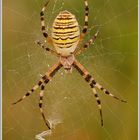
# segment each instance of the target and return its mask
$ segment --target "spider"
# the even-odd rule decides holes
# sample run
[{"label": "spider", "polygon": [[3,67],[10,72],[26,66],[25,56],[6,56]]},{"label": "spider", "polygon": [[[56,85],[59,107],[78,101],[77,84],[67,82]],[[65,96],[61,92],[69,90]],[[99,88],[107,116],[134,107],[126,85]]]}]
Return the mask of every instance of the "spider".
[{"label": "spider", "polygon": [[[83,45],[83,47],[79,48],[79,45],[84,38],[87,32],[88,28],[88,20],[89,12],[88,1],[84,0],[85,8],[85,19],[84,26],[81,33],[80,32],[79,25],[74,15],[68,11],[66,10],[60,12],[56,17],[53,23],[52,28],[51,35],[50,37],[46,31],[46,29],[44,17],[44,13],[49,2],[49,0],[48,0],[40,12],[41,28],[43,35],[45,38],[45,43],[40,42],[42,41],[36,41],[37,45],[45,50],[58,57],[59,58],[58,62],[54,65],[46,72],[44,76],[42,76],[38,83],[21,98],[12,104],[16,104],[24,99],[30,95],[36,90],[39,88],[41,89],[39,96],[40,94],[39,106],[43,119],[48,129],[52,128],[50,123],[46,118],[42,109],[43,99],[44,90],[46,85],[53,77],[59,69],[63,67],[66,73],[71,73],[73,68],[75,68],[81,75],[89,85],[91,88],[96,99],[101,119],[101,124],[103,127],[103,119],[101,106],[101,102],[97,93],[96,88],[102,91],[107,95],[108,95],[122,102],[126,102],[126,101],[119,98],[110,93],[110,92],[101,85],[95,81],[95,80],[90,74],[84,67],[84,66],[77,61],[75,57],[76,56],[80,54],[88,48],[95,40],[98,34],[98,30],[91,38],[88,42]],[[53,46],[54,48],[53,50],[49,48],[44,44],[47,42]]]}]

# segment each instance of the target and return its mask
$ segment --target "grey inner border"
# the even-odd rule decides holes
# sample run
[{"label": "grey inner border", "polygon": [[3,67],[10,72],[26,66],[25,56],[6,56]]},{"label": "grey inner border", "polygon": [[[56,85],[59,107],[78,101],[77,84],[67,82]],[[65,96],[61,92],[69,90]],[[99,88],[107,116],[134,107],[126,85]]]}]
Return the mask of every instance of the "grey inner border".
[{"label": "grey inner border", "polygon": [[138,0],[138,140],[140,140],[140,128],[139,130],[140,126],[140,117],[139,119],[140,115],[139,117],[140,113],[140,107],[139,109],[140,105],[140,101],[139,103],[140,99],[140,80],[139,82],[140,78],[140,37],[139,39],[140,31],[140,27],[139,29],[140,22],[139,21],[140,17],[139,12],[140,14],[140,8],[139,10],[140,6],[140,1]]},{"label": "grey inner border", "polygon": [[1,109],[0,114],[0,139],[2,140],[2,0],[0,0],[0,111]]}]

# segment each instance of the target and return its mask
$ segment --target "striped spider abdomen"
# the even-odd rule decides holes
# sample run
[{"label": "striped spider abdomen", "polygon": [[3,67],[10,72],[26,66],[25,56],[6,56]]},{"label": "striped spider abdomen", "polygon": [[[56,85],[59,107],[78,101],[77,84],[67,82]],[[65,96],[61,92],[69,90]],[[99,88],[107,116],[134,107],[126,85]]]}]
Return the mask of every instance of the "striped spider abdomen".
[{"label": "striped spider abdomen", "polygon": [[66,11],[61,11],[57,16],[54,21],[52,28],[52,38],[53,44],[57,52],[58,53],[62,55],[60,56],[68,56],[72,53],[73,53],[76,48],[78,43],[80,39],[80,31],[78,23],[74,15],[69,12],[65,10]]}]

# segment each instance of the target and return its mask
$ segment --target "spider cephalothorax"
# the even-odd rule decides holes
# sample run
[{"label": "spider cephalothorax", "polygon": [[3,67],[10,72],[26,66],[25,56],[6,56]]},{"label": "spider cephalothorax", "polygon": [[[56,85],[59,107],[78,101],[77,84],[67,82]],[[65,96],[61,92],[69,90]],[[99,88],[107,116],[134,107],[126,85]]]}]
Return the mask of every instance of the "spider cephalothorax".
[{"label": "spider cephalothorax", "polygon": [[77,21],[74,15],[67,11],[66,10],[59,13],[57,17],[55,19],[52,27],[52,31],[51,36],[48,36],[46,29],[44,18],[44,12],[47,6],[49,1],[48,1],[42,9],[41,14],[40,12],[41,26],[42,32],[46,40],[44,40],[56,48],[53,50],[49,48],[45,45],[39,41],[37,41],[37,44],[44,49],[52,54],[57,56],[59,59],[57,63],[48,70],[45,74],[34,87],[30,90],[21,98],[12,104],[15,104],[21,101],[32,93],[38,88],[40,87],[41,91],[40,92],[40,96],[39,107],[43,118],[47,127],[50,129],[52,128],[51,125],[44,115],[42,107],[44,90],[46,85],[52,78],[58,70],[62,67],[64,67],[65,71],[68,72],[72,72],[72,68],[75,68],[81,75],[90,86],[96,99],[101,118],[101,124],[103,125],[102,111],[101,106],[101,102],[97,93],[96,88],[101,90],[104,93],[114,98],[123,102],[127,102],[125,101],[120,99],[112,94],[102,86],[98,83],[95,80],[90,74],[83,66],[83,65],[78,62],[75,58],[75,56],[80,54],[85,50],[93,43],[96,38],[98,34],[98,30],[91,38],[88,42],[83,45],[83,47],[79,48],[79,44],[83,39],[86,33],[87,33],[88,23],[88,19],[89,11],[88,4],[87,0],[84,0],[85,4],[85,23],[82,31],[80,34],[79,26]]},{"label": "spider cephalothorax", "polygon": [[62,56],[60,58],[60,62],[63,66],[66,73],[71,73],[72,71],[73,64],[75,59],[74,55],[71,55],[66,57]]}]

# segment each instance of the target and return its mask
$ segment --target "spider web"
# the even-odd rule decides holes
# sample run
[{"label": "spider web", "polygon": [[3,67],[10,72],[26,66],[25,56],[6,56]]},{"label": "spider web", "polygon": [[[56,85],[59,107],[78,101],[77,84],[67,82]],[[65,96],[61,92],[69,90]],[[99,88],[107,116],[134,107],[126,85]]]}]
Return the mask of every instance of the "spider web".
[{"label": "spider web", "polygon": [[[28,1],[28,0],[21,1],[15,0],[3,0],[3,140],[13,140],[17,139],[26,140],[42,139],[57,140],[128,140],[137,139],[137,56],[137,1],[126,0],[122,1],[116,0],[104,0],[96,1],[88,0],[89,2],[90,13],[89,20],[89,31],[83,42],[86,42],[98,29],[100,32],[98,38],[92,46],[77,58],[89,71],[98,82],[108,89],[111,93],[128,101],[128,103],[126,104],[121,103],[103,94],[102,92],[98,91],[102,104],[104,122],[104,126],[101,128],[99,114],[95,99],[89,86],[78,73],[74,69],[72,74],[65,74],[63,68],[56,74],[51,82],[46,86],[44,98],[44,111],[46,116],[53,126],[52,132],[47,131],[39,111],[38,102],[39,99],[38,90],[28,98],[15,106],[11,106],[11,103],[22,96],[28,90],[40,79],[40,75],[43,75],[57,60],[57,58],[36,47],[35,41],[39,39],[43,40],[40,28],[39,13],[45,1],[33,0]],[[55,17],[61,10],[66,9],[75,14],[81,28],[84,23],[84,4],[83,0],[76,1],[68,0],[52,0],[49,4],[46,14],[46,24],[49,31]]]}]

